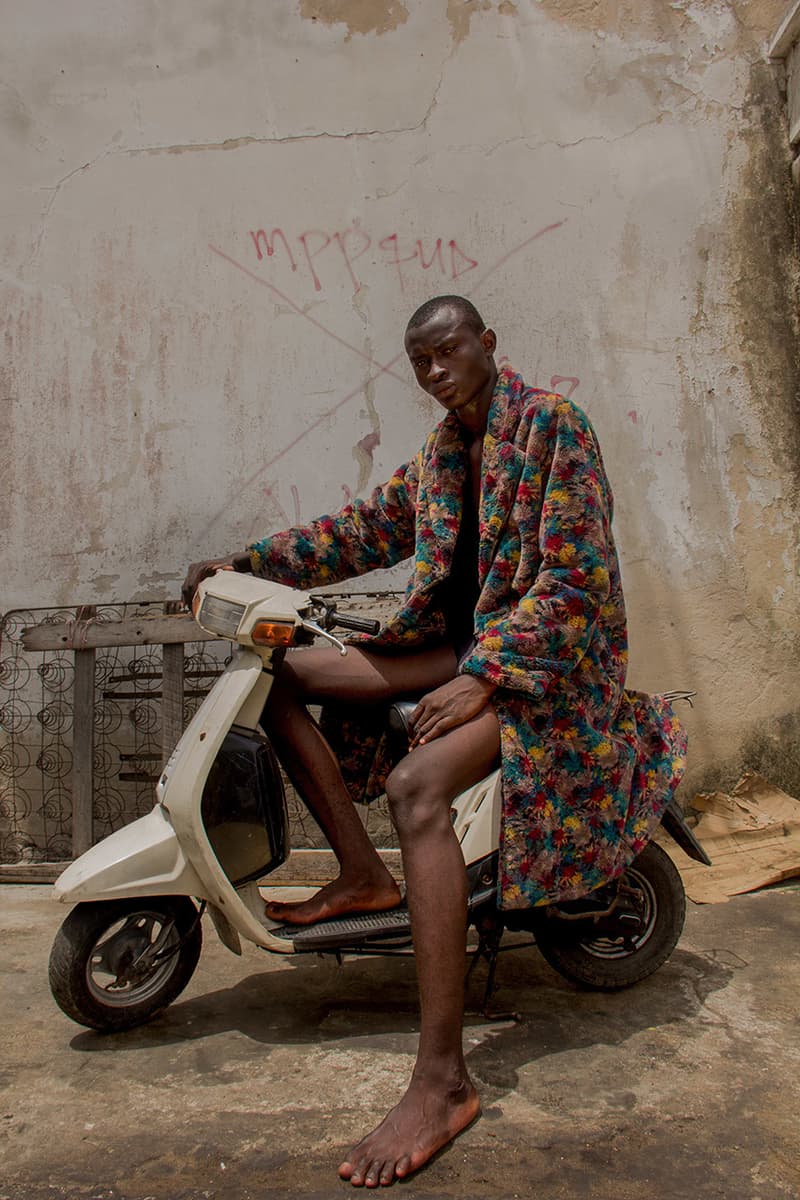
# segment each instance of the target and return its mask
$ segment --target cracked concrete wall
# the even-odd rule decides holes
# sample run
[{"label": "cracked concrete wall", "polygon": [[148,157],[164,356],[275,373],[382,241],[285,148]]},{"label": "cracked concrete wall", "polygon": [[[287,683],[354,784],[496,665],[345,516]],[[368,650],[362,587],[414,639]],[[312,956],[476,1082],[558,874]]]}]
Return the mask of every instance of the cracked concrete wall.
[{"label": "cracked concrete wall", "polygon": [[498,332],[501,351],[534,383],[573,394],[597,424],[616,494],[616,521],[631,617],[631,684],[650,689],[694,686],[701,694],[691,722],[694,781],[726,780],[745,758],[798,789],[797,395],[796,248],[780,71],[764,55],[785,0],[475,0],[345,0],[76,2],[0,0],[1,326],[6,351],[0,363],[5,553],[0,608],[174,596],[188,560],[237,548],[250,537],[320,513],[371,487],[416,449],[438,413],[415,389],[400,350],[405,318],[429,295],[454,290],[470,295]]}]

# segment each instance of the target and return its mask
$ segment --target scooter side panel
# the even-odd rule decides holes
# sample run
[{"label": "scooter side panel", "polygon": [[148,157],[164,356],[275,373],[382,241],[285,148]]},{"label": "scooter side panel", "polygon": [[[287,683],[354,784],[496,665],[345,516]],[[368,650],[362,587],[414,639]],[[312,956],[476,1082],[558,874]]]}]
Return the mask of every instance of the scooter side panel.
[{"label": "scooter side panel", "polygon": [[[216,889],[205,881],[201,853],[198,872],[190,861],[192,847],[184,842],[189,858],[181,845],[179,822],[174,823],[168,806],[158,803],[150,813],[117,831],[83,854],[62,873],[54,887],[54,897],[64,903],[163,894],[180,894],[213,900]],[[209,730],[218,726],[222,729],[231,710],[237,711],[256,689],[264,666],[260,657],[251,651],[239,654],[215,685],[207,703],[196,714],[173,753],[156,788],[157,800],[165,799],[171,777],[192,766],[188,760],[199,757]],[[212,762],[218,738],[209,738],[205,749],[207,758]]]},{"label": "scooter side panel", "polygon": [[271,685],[271,676],[264,672],[262,660],[252,651],[241,651],[218,680],[183,735],[157,786],[157,793],[168,812],[187,856],[202,881],[201,895],[220,910],[239,934],[258,945],[283,953],[294,953],[294,946],[271,936],[261,900],[255,883],[235,889],[215,856],[202,820],[202,794],[209,772],[229,727],[241,720],[241,714],[261,711]]},{"label": "scooter side panel", "polygon": [[467,865],[486,857],[497,849],[499,837],[501,804],[500,771],[495,771],[477,784],[463,792],[453,803],[454,814],[453,827]]},{"label": "scooter side panel", "polygon": [[252,651],[238,650],[201,705],[184,731],[167,764],[156,787],[156,797],[172,811],[178,804],[190,802],[185,789],[171,786],[173,779],[186,773],[205,778],[227,730],[233,723],[244,724],[244,716],[250,714],[257,705],[260,712],[269,690],[271,676],[264,676],[264,665],[262,659]]},{"label": "scooter side panel", "polygon": [[151,812],[112,834],[83,854],[60,875],[54,886],[53,898],[65,903],[153,895],[180,894],[203,898],[205,891],[202,882],[185,857],[169,818],[161,806],[157,805]]}]

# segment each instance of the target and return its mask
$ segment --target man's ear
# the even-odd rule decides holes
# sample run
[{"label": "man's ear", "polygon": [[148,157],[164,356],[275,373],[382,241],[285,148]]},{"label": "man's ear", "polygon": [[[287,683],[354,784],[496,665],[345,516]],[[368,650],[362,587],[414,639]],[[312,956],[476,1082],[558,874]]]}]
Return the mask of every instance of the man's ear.
[{"label": "man's ear", "polygon": [[480,334],[480,341],[488,355],[492,355],[496,349],[497,339],[493,330],[487,328]]}]

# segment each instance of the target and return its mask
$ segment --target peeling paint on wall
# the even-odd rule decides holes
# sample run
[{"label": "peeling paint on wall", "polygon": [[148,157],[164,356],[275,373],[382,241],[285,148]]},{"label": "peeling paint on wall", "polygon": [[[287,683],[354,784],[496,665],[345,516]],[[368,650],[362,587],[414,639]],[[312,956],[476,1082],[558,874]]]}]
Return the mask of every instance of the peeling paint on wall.
[{"label": "peeling paint on wall", "polygon": [[466,39],[470,32],[472,19],[479,13],[490,14],[496,14],[502,17],[516,17],[519,13],[519,5],[512,0],[502,0],[496,5],[490,0],[447,0],[446,16],[449,23],[454,44],[458,45]]},{"label": "peeling paint on wall", "polygon": [[731,278],[739,346],[734,353],[746,375],[763,430],[776,464],[785,469],[793,500],[800,505],[800,356],[800,260],[798,195],[791,182],[791,160],[786,133],[785,106],[773,68],[760,62],[751,69],[749,90],[743,101],[739,135],[747,149],[739,186],[733,193],[731,203]]},{"label": "peeling paint on wall", "polygon": [[677,38],[689,37],[694,29],[707,33],[706,51],[715,52],[724,41],[730,45],[731,37],[740,50],[747,48],[759,53],[765,39],[774,33],[786,6],[771,0],[733,0],[729,3],[718,5],[702,0],[683,0],[679,3],[666,3],[662,0],[536,0],[537,7],[554,20],[574,30],[603,35],[611,35],[628,40],[632,37],[655,38],[674,44]]},{"label": "peeling paint on wall", "polygon": [[687,19],[681,10],[683,6],[665,4],[657,0],[537,0],[539,7],[551,18],[577,30],[625,35],[658,36],[683,24]]},{"label": "peeling paint on wall", "polygon": [[459,44],[469,35],[471,21],[476,12],[488,12],[492,10],[491,0],[447,0],[447,18],[449,22],[454,43]]},{"label": "peeling paint on wall", "polygon": [[406,5],[399,0],[300,0],[300,13],[304,19],[326,25],[346,24],[348,41],[354,34],[371,34],[382,35],[397,29],[401,25],[406,23],[409,15]]}]

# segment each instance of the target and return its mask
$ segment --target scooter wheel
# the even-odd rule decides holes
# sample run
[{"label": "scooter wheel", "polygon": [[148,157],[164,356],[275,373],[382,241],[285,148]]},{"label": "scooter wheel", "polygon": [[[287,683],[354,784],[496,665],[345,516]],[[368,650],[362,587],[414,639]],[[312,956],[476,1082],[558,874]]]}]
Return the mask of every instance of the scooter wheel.
[{"label": "scooter wheel", "polygon": [[599,928],[591,921],[569,921],[544,913],[535,930],[536,943],[546,961],[568,980],[588,989],[610,991],[626,988],[653,974],[670,956],[681,934],[685,917],[685,892],[680,875],[668,854],[656,844],[650,843],[623,874],[620,883],[621,906]]},{"label": "scooter wheel", "polygon": [[198,961],[203,938],[199,912],[191,900],[185,896],[158,896],[77,904],[63,922],[54,941],[49,963],[49,980],[54,999],[65,1014],[78,1023],[101,1032],[116,1032],[142,1025],[176,998],[190,980]]}]

